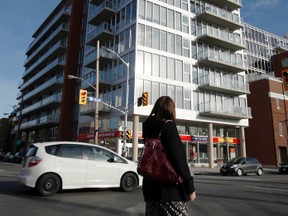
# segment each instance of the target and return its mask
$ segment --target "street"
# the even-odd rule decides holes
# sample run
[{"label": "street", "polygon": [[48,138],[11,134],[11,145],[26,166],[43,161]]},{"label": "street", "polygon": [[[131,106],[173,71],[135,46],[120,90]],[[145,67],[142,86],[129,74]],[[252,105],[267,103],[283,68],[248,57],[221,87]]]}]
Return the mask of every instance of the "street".
[{"label": "street", "polygon": [[[39,197],[34,190],[23,186],[17,183],[16,176],[20,168],[20,164],[5,163],[0,161],[0,209],[1,215],[21,215],[25,216],[36,215],[60,215],[99,215],[103,216],[110,215],[126,215],[137,216],[144,215],[145,204],[142,195],[141,187],[132,193],[126,193],[116,189],[88,189],[63,191],[51,197]],[[264,173],[263,177],[252,174],[240,177],[236,176],[222,176],[215,172],[199,174],[194,176],[197,193],[197,198],[195,202],[187,204],[190,214],[194,216],[207,215],[219,215],[223,216],[234,215],[260,215],[273,215],[282,216],[287,215],[288,209],[288,175],[281,175],[276,172],[272,172]]]}]

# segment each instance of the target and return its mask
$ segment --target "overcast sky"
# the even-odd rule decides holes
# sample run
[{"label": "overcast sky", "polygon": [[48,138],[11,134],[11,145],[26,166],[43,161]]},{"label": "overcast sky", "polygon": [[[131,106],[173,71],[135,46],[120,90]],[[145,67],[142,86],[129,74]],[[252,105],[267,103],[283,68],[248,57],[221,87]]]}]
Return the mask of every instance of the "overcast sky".
[{"label": "overcast sky", "polygon": [[[39,26],[58,4],[61,0],[0,0],[0,83],[0,118],[4,117],[4,113],[11,113],[12,109],[12,106],[17,104],[16,96],[19,92],[18,85],[20,82],[24,69],[23,65],[26,58],[25,52],[28,46],[33,40],[32,36]],[[243,0],[243,6],[241,13],[245,22],[270,32],[279,36],[283,36],[288,30],[287,24],[288,25],[286,13],[288,8],[288,0]]]}]

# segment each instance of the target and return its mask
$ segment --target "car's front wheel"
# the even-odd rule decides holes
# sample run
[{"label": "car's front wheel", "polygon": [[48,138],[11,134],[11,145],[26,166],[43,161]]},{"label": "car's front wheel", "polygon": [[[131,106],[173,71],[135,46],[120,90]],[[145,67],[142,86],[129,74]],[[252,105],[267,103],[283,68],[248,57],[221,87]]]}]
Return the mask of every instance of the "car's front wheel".
[{"label": "car's front wheel", "polygon": [[57,175],[53,174],[49,173],[51,174],[46,174],[41,177],[40,178],[37,183],[36,188],[37,192],[42,196],[51,196],[55,194],[59,191],[61,187],[61,183],[60,179]]},{"label": "car's front wheel", "polygon": [[126,192],[130,192],[135,190],[138,184],[138,179],[136,175],[132,173],[128,173],[124,175],[121,180],[121,184],[120,186],[122,190]]},{"label": "car's front wheel", "polygon": [[238,176],[242,176],[243,174],[243,170],[242,169],[238,169],[236,172],[236,173]]},{"label": "car's front wheel", "polygon": [[258,171],[256,172],[258,176],[261,176],[263,174],[263,170],[260,168],[256,170]]}]

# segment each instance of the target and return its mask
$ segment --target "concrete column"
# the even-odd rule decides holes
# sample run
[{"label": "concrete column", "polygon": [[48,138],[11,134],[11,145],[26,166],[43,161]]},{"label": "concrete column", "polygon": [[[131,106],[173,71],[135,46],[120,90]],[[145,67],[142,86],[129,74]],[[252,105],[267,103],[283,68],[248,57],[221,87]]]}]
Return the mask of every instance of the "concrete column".
[{"label": "concrete column", "polygon": [[133,118],[133,136],[132,151],[133,151],[132,155],[132,159],[134,162],[138,161],[138,139],[139,123],[139,117],[138,115],[134,115]]},{"label": "concrete column", "polygon": [[245,135],[245,131],[243,126],[241,127],[240,128],[240,145],[241,155],[242,157],[246,157],[247,156],[246,151],[246,146]]},{"label": "concrete column", "polygon": [[213,127],[212,123],[209,123],[208,128],[208,156],[209,166],[210,168],[214,168],[214,164],[213,151]]}]

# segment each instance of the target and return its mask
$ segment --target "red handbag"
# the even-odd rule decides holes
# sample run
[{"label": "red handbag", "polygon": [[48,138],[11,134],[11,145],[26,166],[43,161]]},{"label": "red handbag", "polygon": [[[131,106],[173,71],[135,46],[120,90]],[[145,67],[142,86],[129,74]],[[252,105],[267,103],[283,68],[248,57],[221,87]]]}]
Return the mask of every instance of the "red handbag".
[{"label": "red handbag", "polygon": [[167,153],[161,142],[160,137],[161,131],[157,138],[146,138],[143,151],[137,167],[137,171],[139,175],[141,175],[146,178],[163,183],[168,184],[178,184],[183,182],[183,178],[179,175],[178,175],[173,166],[167,157]]}]

